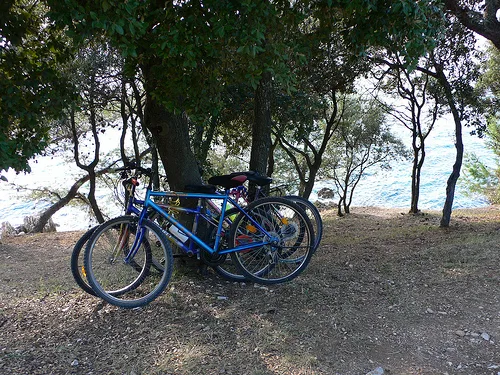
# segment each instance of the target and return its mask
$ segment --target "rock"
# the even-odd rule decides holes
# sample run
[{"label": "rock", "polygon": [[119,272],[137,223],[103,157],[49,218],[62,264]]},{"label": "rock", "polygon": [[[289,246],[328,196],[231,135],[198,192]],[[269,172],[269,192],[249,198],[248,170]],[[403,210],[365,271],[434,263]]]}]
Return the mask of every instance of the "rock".
[{"label": "rock", "polygon": [[[38,215],[34,215],[32,216],[28,216],[24,218],[24,221],[23,230],[28,233],[31,233],[36,224],[37,224],[40,217]],[[43,229],[43,232],[56,232],[56,225],[53,221],[52,218],[50,218]]]},{"label": "rock", "polygon": [[382,367],[378,367],[373,370],[367,373],[366,375],[380,375],[384,374],[384,369]]},{"label": "rock", "polygon": [[334,197],[334,192],[332,189],[328,188],[322,188],[317,193],[319,198],[329,199],[333,199]]},{"label": "rock", "polygon": [[489,341],[490,339],[490,335],[488,333],[484,332],[481,334],[481,336],[484,340]]},{"label": "rock", "polygon": [[464,337],[466,334],[466,332],[462,330],[459,330],[455,331],[455,334],[461,337]]},{"label": "rock", "polygon": [[338,206],[336,203],[330,202],[324,202],[316,201],[314,204],[319,211],[323,211],[335,208],[339,207]]},{"label": "rock", "polygon": [[265,286],[262,286],[258,284],[254,284],[254,288],[263,289],[261,290],[269,291],[269,288]]},{"label": "rock", "polygon": [[4,237],[13,236],[17,233],[13,226],[8,222],[2,222],[0,229],[0,239]]},{"label": "rock", "polygon": [[74,367],[75,367],[79,365],[79,361],[76,359],[72,361],[71,366]]}]

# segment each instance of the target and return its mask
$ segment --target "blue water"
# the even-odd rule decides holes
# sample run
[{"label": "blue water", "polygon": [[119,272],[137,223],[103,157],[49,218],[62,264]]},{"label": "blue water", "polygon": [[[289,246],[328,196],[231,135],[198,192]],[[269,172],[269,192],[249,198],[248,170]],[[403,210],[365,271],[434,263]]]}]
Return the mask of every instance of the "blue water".
[{"label": "blue water", "polygon": [[[419,209],[442,209],[444,204],[446,191],[447,180],[450,176],[455,159],[456,153],[454,142],[454,123],[442,120],[431,133],[426,141],[426,157],[422,170],[419,203]],[[355,190],[352,206],[373,206],[397,208],[409,208],[411,201],[411,180],[412,162],[411,160],[394,163],[392,169],[387,171],[376,168],[367,171],[366,175]],[[485,140],[471,135],[469,129],[465,127],[463,136],[464,140],[464,153],[475,153],[487,166],[495,166],[494,153],[485,146]],[[454,198],[453,208],[464,208],[483,207],[489,204],[485,197],[478,195],[470,196],[459,178]],[[395,129],[398,135],[410,148],[410,134],[408,130]],[[330,182],[317,182],[315,192],[324,187],[334,187]]]},{"label": "blue water", "polygon": [[[422,172],[421,191],[419,203],[419,209],[442,209],[445,198],[446,182],[451,172],[455,157],[452,122],[442,121],[433,131],[426,142],[427,154]],[[388,171],[375,169],[369,170],[355,190],[352,206],[372,206],[410,209],[411,161],[393,163],[393,168]],[[6,175],[11,183],[33,187],[60,187],[63,191],[69,189],[78,176],[82,175],[79,169],[70,163],[66,163],[63,156],[52,157],[41,157],[31,164],[33,173],[27,175],[21,174],[17,175],[10,170]],[[15,226],[22,224],[25,216],[36,214],[50,205],[44,200],[33,201],[7,184],[0,181],[0,222],[8,221]],[[54,222],[59,225],[58,231],[79,230],[85,229],[95,224],[89,217],[87,211],[78,207],[64,207],[53,218]],[[494,165],[494,155],[484,146],[484,141],[468,134],[468,130],[464,130],[465,152],[474,152],[489,165]],[[481,196],[468,196],[459,181],[454,200],[454,208],[485,207],[489,203]],[[111,192],[104,190],[98,193],[98,201],[111,217],[118,215],[120,211],[118,204],[114,203]],[[333,187],[333,183],[326,181],[318,181],[310,200],[317,200],[317,191],[324,187]],[[404,141],[408,143],[410,135],[407,130],[395,129]],[[101,151],[104,153],[115,147],[112,141]],[[118,137],[111,137],[115,141]]]}]

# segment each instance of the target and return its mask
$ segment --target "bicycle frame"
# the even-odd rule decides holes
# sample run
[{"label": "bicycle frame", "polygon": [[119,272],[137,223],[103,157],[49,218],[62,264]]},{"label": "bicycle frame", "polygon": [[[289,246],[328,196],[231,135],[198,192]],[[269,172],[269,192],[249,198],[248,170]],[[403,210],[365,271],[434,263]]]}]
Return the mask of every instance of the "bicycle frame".
[{"label": "bicycle frame", "polygon": [[[146,196],[143,202],[143,208],[140,212],[138,226],[139,224],[138,233],[132,246],[124,261],[129,262],[136,254],[144,238],[146,230],[142,227],[142,222],[148,218],[148,209],[152,209],[163,217],[168,222],[184,233],[188,238],[202,249],[211,254],[218,254],[222,255],[234,252],[244,251],[263,246],[277,243],[279,238],[270,234],[256,221],[245,212],[229,195],[229,190],[225,190],[225,194],[215,193],[211,194],[203,193],[163,192],[153,191],[148,188],[146,192]],[[201,218],[207,221],[207,216],[202,213],[202,205],[198,204],[196,209],[174,206],[167,204],[158,204],[153,201],[153,197],[173,198],[177,199],[179,198],[211,200],[217,200],[222,201],[220,217],[224,217],[228,203],[238,209],[239,213],[245,215],[250,221],[253,226],[266,235],[267,240],[243,244],[232,248],[220,250],[220,246],[221,236],[224,220],[219,220],[215,240],[213,247],[208,245],[194,233],[183,225],[164,209],[172,209],[181,212],[195,214],[197,218]],[[196,229],[197,222],[195,218],[194,228]],[[177,241],[183,248],[185,248],[184,244]]]},{"label": "bicycle frame", "polygon": [[[218,225],[218,221],[212,219],[210,214],[204,214],[201,200],[200,198],[196,210],[178,206],[177,205],[157,204],[158,207],[165,211],[165,210],[195,214],[195,219],[192,232],[195,232],[200,218],[201,217],[206,221],[216,226]],[[144,200],[137,199],[135,196],[135,190],[137,186],[133,181],[130,181],[130,186],[125,188],[128,190],[128,200],[125,211],[125,215],[133,214],[140,217],[144,209],[138,209],[136,206],[144,207]],[[197,248],[195,246],[195,242],[191,241],[181,242],[177,238],[167,231],[164,231],[168,239],[173,242],[189,255],[193,255],[197,252]],[[205,203],[219,215],[220,215],[221,211],[210,199],[204,199]],[[219,193],[217,198],[221,199],[221,195]],[[189,242],[189,246],[185,246],[187,242]]]}]

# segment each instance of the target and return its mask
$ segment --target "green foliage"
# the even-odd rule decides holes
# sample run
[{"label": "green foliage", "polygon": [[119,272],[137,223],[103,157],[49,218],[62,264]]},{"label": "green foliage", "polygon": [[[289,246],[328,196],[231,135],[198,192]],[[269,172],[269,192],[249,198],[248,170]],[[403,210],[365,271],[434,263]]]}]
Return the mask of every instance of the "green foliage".
[{"label": "green foliage", "polygon": [[488,122],[486,137],[486,144],[489,149],[494,152],[496,159],[496,167],[488,166],[474,154],[467,155],[464,165],[464,175],[463,184],[471,194],[479,194],[486,197],[491,204],[500,204],[500,198],[500,121],[492,117]]},{"label": "green foliage", "polygon": [[[314,58],[317,49],[334,40],[340,40],[362,57],[369,48],[388,44],[401,50],[408,61],[413,61],[433,40],[435,19],[441,14],[433,1],[341,0],[296,2],[239,0],[230,2],[217,0],[164,2],[131,0],[112,2],[108,0],[45,0],[51,10],[47,14],[44,1],[19,0],[5,4],[7,22],[1,22],[2,54],[1,82],[9,82],[1,91],[9,96],[1,99],[2,119],[0,137],[2,167],[16,164],[19,170],[28,168],[26,159],[46,146],[48,119],[60,112],[60,105],[71,95],[61,95],[57,65],[67,50],[64,37],[55,26],[63,28],[76,45],[103,34],[127,60],[132,70],[139,67],[149,75],[146,92],[171,112],[186,111],[194,123],[201,124],[225,111],[227,88],[242,85],[255,90],[263,72],[271,72],[275,84],[289,95],[298,84],[299,68]],[[314,82],[322,82],[321,73],[330,73],[332,79],[340,77],[330,65],[327,70],[315,69]],[[337,62],[351,62],[352,55],[333,55]],[[238,114],[226,117],[238,119],[242,127],[249,122]],[[321,67],[322,52],[317,55],[317,67]],[[306,96],[312,91],[304,90]],[[306,126],[300,132],[307,132]]]},{"label": "green foliage", "polygon": [[222,94],[228,85],[244,83],[255,89],[264,71],[270,71],[276,83],[289,88],[297,83],[290,67],[304,64],[324,37],[334,30],[342,30],[344,40],[361,55],[368,47],[390,44],[401,49],[408,59],[418,57],[434,36],[434,20],[440,13],[433,1],[418,2],[403,0],[396,2],[384,0],[330,1],[310,1],[291,4],[287,1],[272,2],[243,0],[232,2],[209,0],[202,3],[189,1],[168,3],[130,0],[110,5],[109,1],[89,1],[82,3],[75,0],[49,0],[53,17],[67,27],[70,35],[77,39],[84,39],[95,33],[103,32],[125,56],[133,59],[135,63],[151,70],[158,81],[147,89],[172,109],[190,110],[190,115],[204,112],[208,108],[217,108]]},{"label": "green foliage", "polygon": [[42,3],[35,1],[19,1],[4,3],[0,21],[0,172],[11,167],[17,171],[30,171],[28,160],[44,149],[47,145],[50,120],[58,117],[65,102],[73,96],[61,78],[58,69],[61,63],[67,56],[67,44],[61,34],[44,16],[45,10]]},{"label": "green foliage", "polygon": [[500,179],[500,167],[492,168],[487,166],[474,154],[466,155],[466,159],[464,163],[464,178],[463,183],[470,195],[479,194],[487,198],[490,204],[500,204],[500,191],[499,187]]},{"label": "green foliage", "polygon": [[483,96],[487,110],[491,116],[499,116],[500,112],[500,50],[491,45],[487,48],[487,56],[486,69],[478,82],[477,89]]},{"label": "green foliage", "polygon": [[367,54],[368,48],[381,46],[400,51],[405,58],[406,63],[415,66],[419,56],[434,45],[435,37],[438,33],[443,13],[439,1],[433,0],[422,1],[406,0],[327,0],[325,6],[319,8],[318,18],[329,28],[340,20],[343,24],[344,36],[349,43],[356,47],[360,55]]},{"label": "green foliage", "polygon": [[205,112],[210,112],[219,107],[221,94],[228,85],[243,82],[255,88],[263,71],[272,70],[276,79],[285,81],[289,79],[285,62],[290,54],[279,40],[282,35],[284,14],[289,7],[280,8],[280,3],[245,1],[231,2],[212,0],[197,2],[158,3],[153,1],[124,1],[110,7],[101,1],[87,1],[83,7],[78,1],[68,0],[64,2],[50,1],[52,14],[58,21],[67,26],[71,36],[77,39],[84,39],[92,33],[104,33],[123,55],[156,77],[146,90],[172,110],[189,110],[191,116]]}]

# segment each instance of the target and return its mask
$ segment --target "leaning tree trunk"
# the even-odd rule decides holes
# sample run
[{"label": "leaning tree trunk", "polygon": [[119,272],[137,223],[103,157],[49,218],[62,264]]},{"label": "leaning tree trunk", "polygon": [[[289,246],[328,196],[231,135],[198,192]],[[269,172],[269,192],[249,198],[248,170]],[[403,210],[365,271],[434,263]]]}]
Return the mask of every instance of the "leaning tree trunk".
[{"label": "leaning tree trunk", "polygon": [[451,216],[456,184],[460,175],[463,160],[464,148],[462,134],[462,126],[460,116],[453,97],[452,89],[446,77],[441,69],[437,69],[437,76],[440,83],[444,89],[446,98],[450,107],[453,116],[455,127],[455,133],[456,141],[455,145],[457,152],[455,162],[453,166],[452,172],[449,177],[447,182],[445,203],[444,204],[442,217],[440,223],[440,227],[449,227]]},{"label": "leaning tree trunk", "polygon": [[445,0],[444,3],[447,9],[449,9],[458,19],[464,26],[490,40],[494,44],[496,48],[500,50],[500,21],[498,18],[498,11],[500,4],[499,0],[486,0],[482,8],[484,12],[482,15],[474,10],[470,10],[466,7],[462,5],[460,1],[456,0]]},{"label": "leaning tree trunk", "polygon": [[[33,233],[41,233],[48,222],[53,215],[67,204],[77,196],[79,188],[90,179],[90,175],[87,174],[76,181],[72,186],[66,195],[53,204],[40,215],[37,221],[32,230]],[[110,170],[106,168],[97,172],[96,171],[96,175],[101,175],[106,173]]]}]

